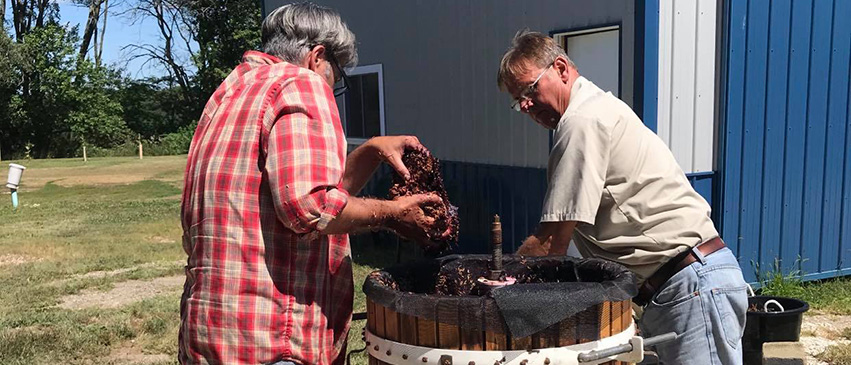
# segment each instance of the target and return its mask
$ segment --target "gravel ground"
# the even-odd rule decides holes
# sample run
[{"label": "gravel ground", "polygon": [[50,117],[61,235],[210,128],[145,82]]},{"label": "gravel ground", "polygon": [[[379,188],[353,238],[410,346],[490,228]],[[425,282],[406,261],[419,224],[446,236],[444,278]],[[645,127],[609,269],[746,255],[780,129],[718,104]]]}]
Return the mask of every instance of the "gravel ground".
[{"label": "gravel ground", "polygon": [[813,313],[805,315],[803,319],[801,333],[802,331],[801,341],[808,356],[807,365],[829,365],[825,362],[819,361],[814,357],[823,352],[829,347],[833,345],[851,343],[851,340],[840,337],[842,332],[845,328],[851,328],[851,315],[833,315],[827,314]]}]

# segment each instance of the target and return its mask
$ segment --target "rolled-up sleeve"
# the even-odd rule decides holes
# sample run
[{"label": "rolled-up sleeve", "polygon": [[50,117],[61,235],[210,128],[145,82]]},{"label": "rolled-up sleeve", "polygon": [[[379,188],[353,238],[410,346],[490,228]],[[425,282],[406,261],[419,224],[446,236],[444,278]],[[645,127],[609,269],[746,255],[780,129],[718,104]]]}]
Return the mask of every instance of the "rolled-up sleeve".
[{"label": "rolled-up sleeve", "polygon": [[324,230],[330,221],[337,217],[347,203],[350,193],[339,187],[344,171],[346,142],[340,125],[338,112],[330,89],[318,75],[305,74],[287,81],[273,97],[272,105],[275,119],[269,133],[265,167],[278,219],[289,229],[298,234],[306,234]]}]

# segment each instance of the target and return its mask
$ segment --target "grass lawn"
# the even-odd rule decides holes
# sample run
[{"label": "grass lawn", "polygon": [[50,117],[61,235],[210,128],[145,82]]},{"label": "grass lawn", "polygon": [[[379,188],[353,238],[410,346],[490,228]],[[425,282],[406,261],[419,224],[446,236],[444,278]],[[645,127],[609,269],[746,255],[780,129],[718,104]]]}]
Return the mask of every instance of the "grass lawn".
[{"label": "grass lawn", "polygon": [[[28,167],[23,176],[19,211],[12,211],[8,190],[0,193],[0,347],[0,364],[52,364],[58,362],[72,364],[175,364],[179,301],[185,256],[180,244],[179,201],[185,156],[144,158],[95,158],[84,164],[80,159],[37,160],[18,162]],[[802,287],[814,310],[851,315],[851,279],[842,279]],[[355,312],[363,312],[366,306],[359,286],[368,272],[396,261],[396,247],[376,248],[362,240],[353,248],[355,265]],[[364,347],[359,337],[365,321],[353,322],[349,350]],[[4,180],[8,160],[0,164]],[[354,357],[355,363],[365,364],[361,354]],[[405,250],[406,256],[417,250]]]}]

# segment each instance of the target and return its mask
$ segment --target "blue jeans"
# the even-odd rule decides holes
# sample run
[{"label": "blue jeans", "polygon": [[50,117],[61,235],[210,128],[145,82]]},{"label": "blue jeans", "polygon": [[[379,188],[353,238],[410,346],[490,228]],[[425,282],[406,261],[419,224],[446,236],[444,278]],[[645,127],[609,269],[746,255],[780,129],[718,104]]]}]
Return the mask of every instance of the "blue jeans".
[{"label": "blue jeans", "polygon": [[705,257],[694,249],[698,261],[683,269],[670,278],[657,292],[645,308],[639,325],[645,338],[674,331],[678,335],[676,340],[655,346],[661,364],[686,364],[693,365],[708,364],[731,365],[742,364],[742,345],[741,340],[745,325],[747,306],[747,286],[736,258],[728,248],[724,248]]}]

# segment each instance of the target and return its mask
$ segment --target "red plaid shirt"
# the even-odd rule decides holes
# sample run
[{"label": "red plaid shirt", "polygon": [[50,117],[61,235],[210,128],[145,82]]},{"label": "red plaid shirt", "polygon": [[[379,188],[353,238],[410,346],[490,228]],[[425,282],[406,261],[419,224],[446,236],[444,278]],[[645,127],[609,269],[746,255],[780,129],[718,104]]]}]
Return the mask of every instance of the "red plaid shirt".
[{"label": "red plaid shirt", "polygon": [[188,156],[182,204],[183,247],[188,255],[184,292],[181,303],[181,324],[179,338],[179,358],[182,363],[266,363],[286,359],[305,364],[335,364],[343,361],[352,308],[353,287],[348,235],[324,235],[319,232],[347,205],[348,193],[339,187],[345,166],[346,143],[332,91],[325,81],[314,72],[282,61],[269,55],[254,51],[245,53],[243,61],[223,82],[208,101],[196,130]]}]

